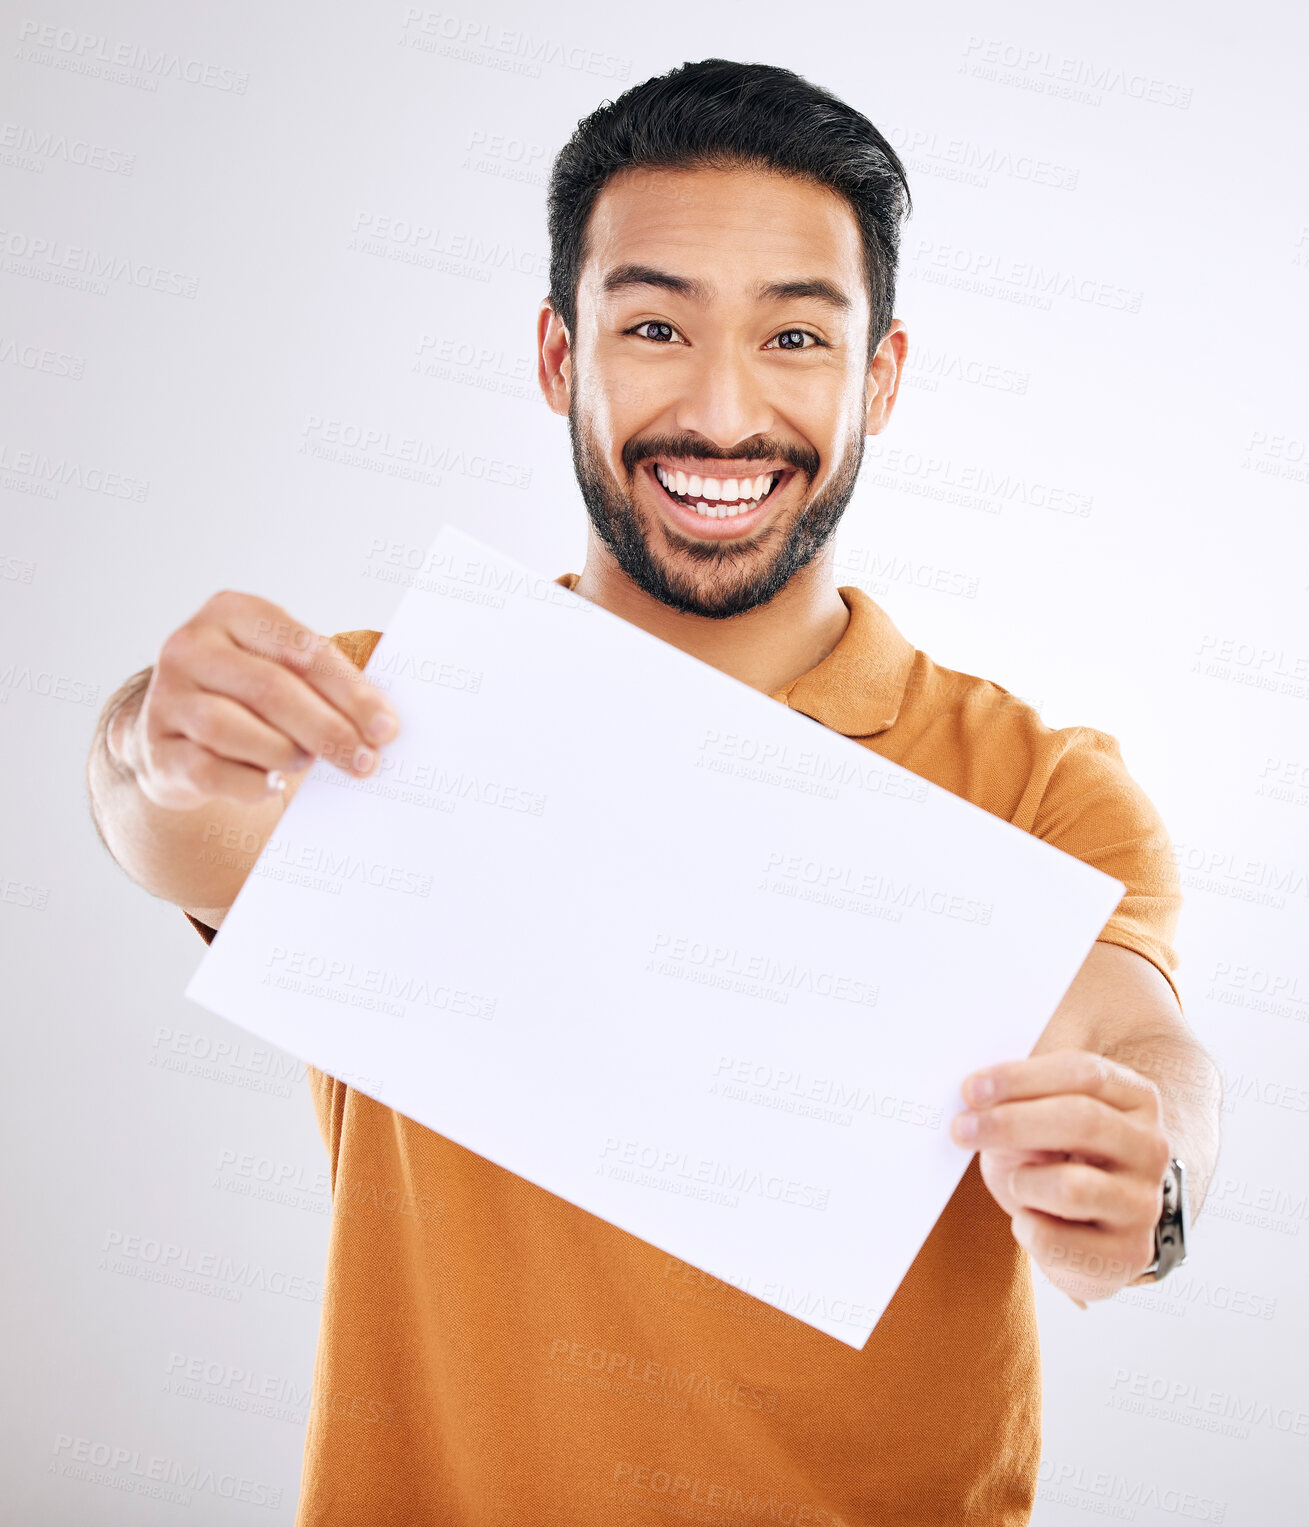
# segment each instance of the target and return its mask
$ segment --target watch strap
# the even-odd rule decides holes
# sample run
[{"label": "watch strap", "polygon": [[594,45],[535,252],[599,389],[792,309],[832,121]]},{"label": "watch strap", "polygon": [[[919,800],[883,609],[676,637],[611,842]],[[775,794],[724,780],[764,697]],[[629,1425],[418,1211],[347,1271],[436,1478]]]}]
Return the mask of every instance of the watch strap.
[{"label": "watch strap", "polygon": [[1180,1159],[1172,1158],[1169,1163],[1163,1182],[1163,1206],[1155,1231],[1155,1255],[1150,1265],[1140,1274],[1135,1283],[1157,1282],[1186,1261],[1189,1226],[1189,1208],[1186,1189],[1186,1167]]}]

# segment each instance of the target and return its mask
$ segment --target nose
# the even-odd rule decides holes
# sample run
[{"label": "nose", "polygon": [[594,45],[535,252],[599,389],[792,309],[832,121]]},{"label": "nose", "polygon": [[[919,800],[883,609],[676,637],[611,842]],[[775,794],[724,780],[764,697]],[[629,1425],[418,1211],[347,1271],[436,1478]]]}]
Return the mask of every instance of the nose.
[{"label": "nose", "polygon": [[757,375],[748,355],[731,345],[720,349],[702,351],[693,366],[686,368],[684,389],[677,403],[675,414],[678,427],[700,435],[725,450],[752,436],[769,433],[775,425],[775,414],[764,394],[762,379]]}]

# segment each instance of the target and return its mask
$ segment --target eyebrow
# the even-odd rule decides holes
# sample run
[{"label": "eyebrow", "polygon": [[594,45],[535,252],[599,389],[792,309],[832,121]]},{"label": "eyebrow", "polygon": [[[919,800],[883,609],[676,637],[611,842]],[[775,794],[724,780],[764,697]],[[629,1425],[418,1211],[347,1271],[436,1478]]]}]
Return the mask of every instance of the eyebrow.
[{"label": "eyebrow", "polygon": [[[673,292],[697,302],[706,302],[711,294],[706,284],[698,280],[636,263],[628,263],[616,267],[607,273],[602,282],[602,291],[608,293],[636,286],[650,286]],[[776,302],[805,299],[819,301],[841,312],[849,312],[854,306],[847,294],[834,284],[821,278],[803,280],[764,282],[755,287],[755,295],[759,300]]]},{"label": "eyebrow", "polygon": [[843,312],[851,311],[853,304],[848,295],[834,284],[823,279],[811,279],[795,281],[764,283],[757,288],[757,295],[761,300],[778,301],[805,299],[816,300]]},{"label": "eyebrow", "polygon": [[680,276],[641,264],[627,263],[616,267],[607,273],[602,283],[602,291],[607,293],[635,286],[650,286],[670,291],[700,302],[705,301],[709,295],[707,286],[699,280]]}]

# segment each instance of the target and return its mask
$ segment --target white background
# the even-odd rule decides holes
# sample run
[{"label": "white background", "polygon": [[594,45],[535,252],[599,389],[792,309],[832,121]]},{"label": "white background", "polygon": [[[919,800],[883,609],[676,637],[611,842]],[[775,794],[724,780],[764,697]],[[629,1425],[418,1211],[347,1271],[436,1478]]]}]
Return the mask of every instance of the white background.
[{"label": "white background", "polygon": [[[787,64],[859,106],[905,154],[917,210],[904,230],[898,310],[910,329],[911,364],[891,428],[870,447],[841,535],[842,582],[863,584],[920,649],[1032,700],[1049,723],[1109,730],[1171,829],[1188,895],[1179,940],[1187,1014],[1228,1081],[1222,1160],[1188,1265],[1163,1285],[1081,1311],[1038,1279],[1045,1374],[1045,1452],[1036,1522],[1299,1522],[1309,1441],[1305,1288],[1309,1000],[1309,418],[1306,407],[1309,192],[1303,166],[1303,18],[1290,7],[1105,6],[1053,19],[1047,7],[779,7],[471,4],[406,25],[406,6],[163,7],[4,7],[0,72],[0,698],[7,776],[0,900],[7,1006],[5,1345],[0,1489],[23,1524],[292,1521],[327,1237],[326,1165],[301,1067],[285,1059],[271,1076],[249,1036],[182,999],[202,946],[179,912],[132,887],[94,837],[82,770],[98,707],[217,588],[264,594],[323,631],[386,626],[400,561],[447,519],[548,574],[580,569],[585,530],[565,430],[534,393],[533,319],[545,282],[544,184],[552,154],[598,102],[689,57],[723,56]],[[198,1491],[188,1509],[114,1489],[137,1452],[242,1481],[264,1508]],[[148,1251],[125,1276],[105,1254],[136,1237],[233,1270],[208,1294],[153,1281]],[[101,1484],[61,1474],[79,1440],[122,1453]]]}]

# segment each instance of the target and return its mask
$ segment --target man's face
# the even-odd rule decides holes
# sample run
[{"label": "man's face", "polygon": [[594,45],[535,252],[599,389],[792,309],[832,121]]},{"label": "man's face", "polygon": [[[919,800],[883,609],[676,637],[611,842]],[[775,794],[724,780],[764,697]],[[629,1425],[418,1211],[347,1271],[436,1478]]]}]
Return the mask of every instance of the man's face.
[{"label": "man's face", "polygon": [[624,573],[649,595],[680,611],[721,619],[766,603],[828,543],[853,490],[868,425],[868,300],[859,227],[845,199],[818,185],[763,169],[626,172],[605,186],[589,220],[587,257],[578,282],[576,329],[561,362],[577,476],[592,523]]}]

